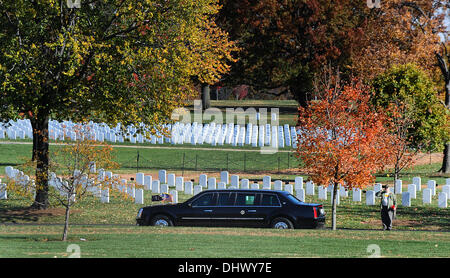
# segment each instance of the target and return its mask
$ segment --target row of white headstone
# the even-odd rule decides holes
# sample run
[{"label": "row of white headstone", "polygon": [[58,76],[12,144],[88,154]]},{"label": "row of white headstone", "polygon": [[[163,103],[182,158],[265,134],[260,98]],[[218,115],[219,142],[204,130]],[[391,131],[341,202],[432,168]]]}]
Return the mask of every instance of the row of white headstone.
[{"label": "row of white headstone", "polygon": [[[249,179],[240,179],[238,175],[229,175],[229,171],[221,171],[218,184],[215,177],[208,177],[207,174],[200,174],[198,181],[198,185],[194,185],[192,181],[184,181],[184,177],[178,177],[172,173],[168,174],[166,170],[159,170],[157,180],[153,180],[152,176],[141,173],[136,173],[136,183],[140,188],[136,188],[134,184],[128,184],[126,179],[120,179],[119,175],[114,175],[112,172],[99,169],[97,178],[101,181],[109,180],[111,188],[127,194],[139,204],[144,204],[144,190],[149,190],[153,193],[170,193],[173,197],[173,203],[178,203],[178,192],[181,191],[188,195],[195,195],[201,192],[205,188],[210,190],[217,189],[261,189],[272,190],[272,180],[271,176],[264,176],[262,182],[262,187],[257,183],[250,183]],[[301,201],[305,201],[305,195],[315,195],[315,184],[311,181],[307,181],[303,189],[303,177],[296,177],[294,181],[294,185],[277,180],[273,181],[273,190],[286,191],[292,194],[296,193],[296,197]],[[394,193],[402,195],[401,200],[402,206],[411,206],[411,199],[415,199],[417,195],[416,192],[421,190],[421,177],[413,177],[413,183],[408,185],[408,192],[402,192],[402,181],[398,179],[395,183]],[[436,182],[430,179],[427,183],[427,188],[423,189],[422,198],[424,204],[431,204],[433,196],[437,195],[436,188]],[[9,166],[4,169],[8,177],[20,183],[26,184],[30,181],[29,177],[25,175],[17,169]],[[109,203],[109,187],[102,188],[91,184],[88,189],[95,196],[101,199],[101,202]],[[438,197],[438,206],[446,209],[448,197],[450,196],[450,179],[446,179],[446,184],[442,186],[442,189]],[[371,190],[366,191],[366,205],[375,205],[375,193],[382,190],[382,184],[376,183]],[[333,193],[333,186],[318,186],[318,200],[327,200],[327,192]],[[50,173],[49,185],[58,189],[58,184],[62,184],[62,181],[57,179],[55,173]],[[348,197],[348,192],[346,188],[339,186],[336,200],[338,205],[341,197]],[[361,196],[362,190],[354,187],[352,197],[354,202],[362,202]],[[6,185],[0,183],[0,197],[7,198]],[[82,177],[79,181],[86,184],[89,182],[86,177]],[[95,163],[90,170],[95,172]],[[175,187],[172,191],[169,187]]]},{"label": "row of white headstone", "polygon": [[[219,182],[213,177],[208,178],[207,174],[200,174],[198,185],[193,187],[193,183],[189,181],[185,182],[183,177],[176,177],[175,174],[167,174],[167,170],[160,170],[158,173],[158,183],[166,184],[169,186],[175,186],[177,191],[183,191],[187,194],[196,194],[202,191],[204,188],[209,189],[261,189],[272,190],[272,180],[271,176],[264,176],[262,182],[262,187],[257,183],[250,183],[250,179],[244,179],[240,180],[238,175],[231,175],[226,171],[220,172]],[[273,190],[283,190],[292,194],[296,193],[296,197],[302,201],[305,201],[305,195],[315,195],[315,184],[311,181],[307,181],[303,189],[303,177],[296,177],[294,181],[294,185],[288,183],[284,184],[280,179],[273,182]],[[401,204],[404,206],[411,206],[411,198],[416,199],[416,191],[421,189],[421,177],[413,177],[413,184],[408,185],[408,192],[402,192],[402,181],[398,179],[395,183],[395,194],[402,194],[402,200]],[[436,182],[433,180],[428,180],[427,187],[423,192],[423,204],[430,204],[432,196],[436,195]],[[450,179],[446,179],[446,185],[442,186],[442,191],[439,195],[438,200],[438,206],[445,209],[447,205],[448,196],[450,196]],[[382,185],[378,183],[373,186],[373,190],[366,191],[366,205],[376,205],[375,193],[382,189]],[[318,198],[322,200],[327,200],[327,192],[333,193],[333,186],[323,187],[325,186],[318,186]],[[352,193],[353,202],[362,202],[362,190],[358,188],[353,188]],[[348,197],[348,190],[344,187],[339,186],[336,200],[338,205],[341,197]],[[144,174],[139,172],[136,177],[137,183],[142,183]],[[157,187],[153,187],[157,190]]]},{"label": "row of white headstone", "polygon": [[[240,146],[249,145],[256,147],[270,146],[275,148],[289,146],[296,148],[297,134],[295,127],[286,124],[282,126],[272,126],[271,124],[259,125],[254,125],[250,123],[246,125],[238,125],[233,123],[227,124],[217,124],[213,122],[208,124],[190,123],[185,123],[177,122],[173,124],[166,124],[163,127],[170,131],[170,137],[164,135],[160,132],[148,138],[145,136],[150,129],[142,124],[143,134],[139,133],[135,126],[127,126],[125,133],[122,133],[120,122],[116,127],[112,128],[103,123],[98,124],[91,121],[87,124],[90,138],[96,141],[106,141],[114,143],[119,142],[123,143],[127,139],[132,143],[141,143],[148,142],[152,144],[161,144],[165,143],[178,144],[187,144],[198,145],[196,144],[225,145]],[[32,130],[30,120],[22,120],[14,121],[10,120],[8,128],[0,125],[0,139],[8,138],[12,140],[21,139],[32,138]],[[77,135],[74,128],[80,125],[69,121],[58,122],[54,120],[49,120],[49,137],[53,140],[77,140]]]}]

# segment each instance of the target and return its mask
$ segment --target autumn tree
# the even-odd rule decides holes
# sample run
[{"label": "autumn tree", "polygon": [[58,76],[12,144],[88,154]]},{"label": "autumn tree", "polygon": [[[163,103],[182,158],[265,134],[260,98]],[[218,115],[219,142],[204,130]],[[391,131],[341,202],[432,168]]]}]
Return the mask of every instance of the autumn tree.
[{"label": "autumn tree", "polygon": [[390,135],[385,126],[387,118],[384,114],[375,112],[370,105],[370,95],[367,89],[358,84],[345,86],[341,89],[337,88],[323,91],[318,101],[309,101],[307,107],[299,107],[298,129],[299,133],[296,154],[301,163],[301,167],[311,178],[315,183],[326,186],[333,186],[332,211],[332,229],[336,230],[336,198],[339,185],[348,189],[361,188],[375,181],[374,173],[383,168],[389,161],[392,151],[389,142]]},{"label": "autumn tree", "polygon": [[[314,74],[320,71],[324,64],[330,63],[334,67],[340,66],[342,71],[346,69],[355,46],[362,34],[366,14],[371,12],[365,2],[348,0],[340,1],[327,0],[263,1],[237,0],[222,0],[223,7],[218,15],[218,24],[230,33],[230,38],[237,41],[242,50],[239,54],[239,61],[233,65],[229,74],[225,76],[228,83],[235,84],[247,84],[258,90],[267,92],[279,88],[281,92],[290,92],[300,105],[305,105],[313,86],[312,81]],[[346,70],[342,75],[349,75]]]},{"label": "autumn tree", "polygon": [[[67,240],[69,228],[69,223],[70,213],[73,206],[93,193],[99,198],[99,192],[107,190],[114,191],[112,180],[109,180],[98,173],[97,169],[104,169],[117,168],[117,163],[113,162],[112,158],[112,146],[93,140],[93,134],[87,123],[76,125],[73,129],[77,139],[74,141],[64,142],[60,142],[61,145],[53,152],[51,162],[49,167],[51,183],[55,190],[50,190],[50,197],[54,199],[58,205],[62,206],[65,210],[64,227],[62,239],[63,241]],[[35,187],[35,192],[39,189]],[[98,198],[93,201],[99,201]]]},{"label": "autumn tree", "polygon": [[0,0],[0,85],[0,119],[7,121],[23,115],[31,121],[33,132],[33,150],[36,160],[36,184],[40,184],[33,207],[45,209],[48,205],[48,155],[49,141],[48,124],[50,119],[82,122],[87,119],[105,122],[113,126],[120,122],[125,127],[132,124],[139,128],[141,122],[147,125],[159,127],[169,121],[172,110],[183,104],[185,99],[194,93],[194,78],[203,83],[215,83],[229,68],[228,62],[232,61],[231,53],[235,48],[233,43],[228,40],[227,34],[215,25],[213,18],[219,8],[216,0],[182,1],[121,0],[106,0],[81,1],[80,8],[68,7],[67,1],[47,0]]}]

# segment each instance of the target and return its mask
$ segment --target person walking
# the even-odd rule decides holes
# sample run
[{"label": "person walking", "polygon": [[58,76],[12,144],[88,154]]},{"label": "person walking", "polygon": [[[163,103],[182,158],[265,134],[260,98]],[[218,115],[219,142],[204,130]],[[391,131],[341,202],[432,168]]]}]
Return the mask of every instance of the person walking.
[{"label": "person walking", "polygon": [[385,189],[377,192],[376,192],[375,196],[380,197],[381,199],[380,206],[381,204],[381,218],[383,226],[383,230],[391,230],[392,228],[393,219],[395,215],[396,209],[396,197],[394,193],[390,192],[390,187],[386,185],[382,187]]}]

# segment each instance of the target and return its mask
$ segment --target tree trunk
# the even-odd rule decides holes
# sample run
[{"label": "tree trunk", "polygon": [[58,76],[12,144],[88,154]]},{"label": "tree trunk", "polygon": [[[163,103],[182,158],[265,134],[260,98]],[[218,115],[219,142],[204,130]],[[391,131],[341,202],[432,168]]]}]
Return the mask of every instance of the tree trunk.
[{"label": "tree trunk", "polygon": [[[62,241],[66,241],[67,239],[69,223],[70,210],[70,206],[68,204],[66,207],[65,214],[65,218],[64,229],[63,234]],[[70,201],[71,200],[67,201],[70,202]]]},{"label": "tree trunk", "polygon": [[[445,173],[446,174],[450,173],[450,158],[449,160],[450,152],[450,142],[446,142],[443,154],[444,155],[441,169],[440,170],[441,173]],[[448,77],[446,81],[445,92],[445,104],[448,110],[450,107],[450,80]],[[450,75],[448,72],[447,71],[447,75]]]},{"label": "tree trunk", "polygon": [[450,152],[450,143],[446,143],[445,146],[443,154],[444,154],[442,166],[440,172],[447,174],[450,173],[450,158],[449,160]]},{"label": "tree trunk", "polygon": [[36,162],[36,195],[34,203],[32,204],[32,208],[39,209],[44,209],[48,208],[49,204],[48,195],[48,177],[49,157],[48,128],[49,118],[48,113],[36,114],[35,118],[31,119],[31,122],[33,130],[33,139],[35,142],[35,146],[33,151]]},{"label": "tree trunk", "polygon": [[399,176],[399,171],[396,165],[394,172],[394,194],[397,194],[396,189],[396,181],[398,180]]},{"label": "tree trunk", "polygon": [[335,181],[333,188],[332,205],[332,230],[336,230],[336,220],[337,204],[336,199],[337,201],[337,193],[338,185]]},{"label": "tree trunk", "polygon": [[210,99],[210,86],[207,84],[203,84],[202,87],[201,91],[202,103],[202,109],[205,110],[211,107]]},{"label": "tree trunk", "polygon": [[[438,64],[438,65],[444,78],[445,84],[445,105],[447,109],[450,109],[450,70],[448,66],[448,62],[450,61],[450,54],[448,51],[446,46],[444,44],[443,55],[435,52]],[[443,160],[442,166],[439,172],[444,173],[450,173],[449,157],[450,153],[450,142],[446,142],[443,155],[444,155]]]}]

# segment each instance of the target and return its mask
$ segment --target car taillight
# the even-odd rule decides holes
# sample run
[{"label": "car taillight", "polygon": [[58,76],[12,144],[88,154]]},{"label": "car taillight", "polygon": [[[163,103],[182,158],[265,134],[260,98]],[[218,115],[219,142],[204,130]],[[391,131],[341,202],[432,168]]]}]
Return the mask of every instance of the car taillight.
[{"label": "car taillight", "polygon": [[317,208],[315,207],[313,207],[314,214],[314,218],[317,218]]}]

